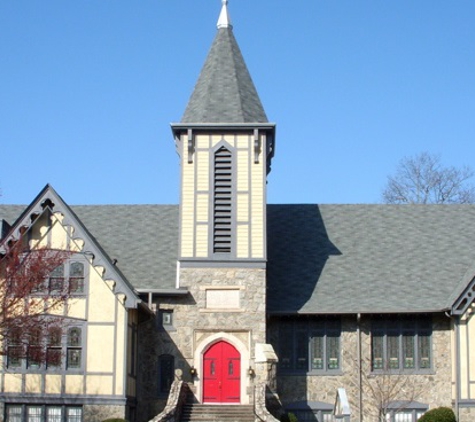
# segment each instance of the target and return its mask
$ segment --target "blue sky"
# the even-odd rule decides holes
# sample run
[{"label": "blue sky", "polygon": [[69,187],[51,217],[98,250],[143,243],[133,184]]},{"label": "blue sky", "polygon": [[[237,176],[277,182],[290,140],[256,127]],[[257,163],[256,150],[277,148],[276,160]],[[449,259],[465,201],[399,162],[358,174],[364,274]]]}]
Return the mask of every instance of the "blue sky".
[{"label": "blue sky", "polygon": [[[270,121],[277,123],[277,147],[268,181],[268,200],[272,203],[378,203],[386,180],[402,157],[425,151],[440,154],[445,165],[475,165],[475,2],[471,0],[230,0],[229,5],[234,31]],[[180,120],[213,39],[221,5],[219,0],[4,0],[0,1],[0,203],[29,204],[46,183],[50,183],[69,204],[144,203],[179,203],[179,165],[169,124]]]}]

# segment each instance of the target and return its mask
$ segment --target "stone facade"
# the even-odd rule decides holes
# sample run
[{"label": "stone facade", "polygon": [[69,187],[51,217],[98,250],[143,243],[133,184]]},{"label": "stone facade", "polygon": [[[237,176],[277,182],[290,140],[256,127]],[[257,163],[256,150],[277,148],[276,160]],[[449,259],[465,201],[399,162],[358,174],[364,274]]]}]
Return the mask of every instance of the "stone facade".
[{"label": "stone facade", "polygon": [[[216,341],[225,340],[237,348],[241,355],[241,403],[251,403],[253,398],[253,384],[260,381],[259,370],[254,378],[248,375],[248,368],[255,368],[255,344],[266,342],[265,291],[265,270],[261,268],[182,268],[180,274],[180,288],[189,290],[187,295],[175,297],[161,297],[157,305],[157,320],[149,320],[141,326],[139,336],[140,347],[138,382],[139,387],[138,396],[138,420],[150,419],[164,408],[167,398],[159,395],[159,385],[160,370],[157,364],[161,355],[166,354],[174,357],[175,368],[182,370],[184,382],[188,382],[197,400],[201,402],[201,391],[202,354]],[[217,292],[222,295],[223,308],[209,308],[207,301],[208,291]],[[161,325],[159,315],[162,310],[173,311],[173,324],[167,328]],[[226,304],[227,292],[231,292],[231,300]],[[196,373],[191,375],[192,368]]]},{"label": "stone facade", "polygon": [[[426,404],[430,408],[442,406],[452,407],[451,339],[450,320],[444,316],[433,317],[432,348],[433,371],[425,374],[401,373],[389,375],[372,373],[370,369],[371,349],[371,320],[368,316],[363,318],[360,325],[361,347],[361,363],[358,362],[358,334],[356,317],[352,318],[347,317],[342,319],[341,347],[341,371],[334,375],[278,375],[278,386],[277,391],[284,406],[298,401],[320,402],[334,404],[338,387],[342,387],[346,389],[352,412],[352,421],[367,422],[377,421],[379,402],[381,398],[391,401],[412,400]],[[274,320],[269,327],[271,339],[277,351],[277,339],[278,321]]]},{"label": "stone facade", "polygon": [[89,422],[101,422],[107,419],[115,418],[122,419],[126,418],[126,406],[108,405],[84,405],[83,410],[83,420]]}]

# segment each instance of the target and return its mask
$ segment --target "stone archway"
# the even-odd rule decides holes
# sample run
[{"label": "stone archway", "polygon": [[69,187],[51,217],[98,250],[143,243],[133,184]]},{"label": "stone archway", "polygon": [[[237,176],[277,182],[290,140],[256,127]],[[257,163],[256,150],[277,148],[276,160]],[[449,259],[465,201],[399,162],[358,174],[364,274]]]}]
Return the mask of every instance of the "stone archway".
[{"label": "stone archway", "polygon": [[[247,373],[247,369],[250,365],[250,352],[248,347],[239,339],[231,333],[219,332],[205,337],[201,342],[197,344],[194,354],[194,367],[199,370],[194,382],[196,389],[196,397],[199,402],[204,402],[204,383],[206,379],[206,369],[208,372],[208,376],[211,371],[210,367],[206,368],[205,359],[207,353],[211,350],[214,354],[219,353],[219,349],[224,344],[232,347],[227,350],[231,353],[233,348],[236,352],[234,357],[230,360],[225,358],[220,364],[229,366],[220,368],[229,374],[231,369],[233,378],[239,380],[237,393],[233,393],[230,397],[237,397],[237,400],[222,400],[222,397],[217,400],[212,400],[209,402],[222,403],[231,402],[235,403],[246,404],[250,404],[250,397],[248,393],[248,388],[250,381]],[[239,367],[235,366],[237,365],[236,357],[239,356]],[[236,388],[236,381],[232,388]],[[211,360],[207,363],[211,364]],[[229,365],[232,362],[230,369]],[[217,366],[214,370],[217,371]]]}]

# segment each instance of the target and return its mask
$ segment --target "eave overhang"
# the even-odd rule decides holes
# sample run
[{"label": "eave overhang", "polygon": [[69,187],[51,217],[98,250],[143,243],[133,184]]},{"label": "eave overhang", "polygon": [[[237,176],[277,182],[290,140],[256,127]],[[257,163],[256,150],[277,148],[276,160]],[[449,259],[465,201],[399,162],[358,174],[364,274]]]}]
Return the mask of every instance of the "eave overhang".
[{"label": "eave overhang", "polygon": [[464,290],[454,303],[451,309],[452,315],[460,316],[466,313],[467,311],[472,305],[475,298],[475,277],[473,277]]}]

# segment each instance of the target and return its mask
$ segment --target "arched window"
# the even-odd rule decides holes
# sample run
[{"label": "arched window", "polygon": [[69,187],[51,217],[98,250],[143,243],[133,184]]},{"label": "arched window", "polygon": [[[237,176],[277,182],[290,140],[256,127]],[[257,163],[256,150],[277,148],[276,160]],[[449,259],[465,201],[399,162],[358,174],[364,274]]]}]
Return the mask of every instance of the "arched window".
[{"label": "arched window", "polygon": [[69,289],[71,293],[84,293],[84,275],[85,273],[84,268],[84,264],[81,262],[73,262],[70,264],[69,275]]}]

